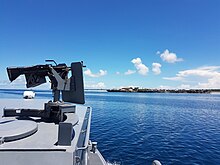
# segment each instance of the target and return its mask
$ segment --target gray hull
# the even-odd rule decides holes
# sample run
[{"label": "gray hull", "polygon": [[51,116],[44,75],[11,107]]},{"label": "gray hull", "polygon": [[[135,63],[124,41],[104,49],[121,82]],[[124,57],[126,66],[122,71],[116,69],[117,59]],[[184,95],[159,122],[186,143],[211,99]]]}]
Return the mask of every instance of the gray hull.
[{"label": "gray hull", "polygon": [[89,140],[92,108],[86,106],[67,103],[61,103],[60,106],[63,107],[62,111],[66,118],[64,122],[56,123],[42,120],[38,117],[26,117],[22,116],[10,117],[10,111],[10,109],[16,109],[15,113],[18,115],[22,113],[22,109],[32,109],[36,110],[44,109],[44,103],[48,102],[48,100],[38,99],[31,100],[15,99],[2,99],[0,102],[0,109],[4,109],[9,110],[6,113],[9,117],[3,117],[0,122],[0,134],[1,138],[0,145],[0,157],[2,165],[30,165],[28,164],[37,165],[81,165],[79,164],[88,165],[106,165],[106,162],[100,153],[96,148],[98,144],[93,143]]}]

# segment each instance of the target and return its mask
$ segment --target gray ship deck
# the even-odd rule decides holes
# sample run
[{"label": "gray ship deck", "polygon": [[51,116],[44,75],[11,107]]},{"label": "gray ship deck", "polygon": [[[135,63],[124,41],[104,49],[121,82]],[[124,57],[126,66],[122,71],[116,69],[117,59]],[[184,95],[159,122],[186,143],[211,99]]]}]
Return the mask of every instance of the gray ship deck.
[{"label": "gray ship deck", "polygon": [[[53,123],[48,124],[48,123],[43,122],[39,122],[38,125],[38,131],[32,135],[23,139],[13,141],[0,145],[0,149],[51,149],[55,149],[53,150],[60,149],[72,150],[76,148],[53,145],[57,143],[58,135],[58,125]],[[48,102],[48,100],[40,99],[3,99],[1,100],[0,101],[0,109],[7,108],[24,108],[29,109],[27,108],[38,109],[43,109],[44,103]],[[72,141],[72,145],[70,146],[76,146],[78,138],[79,138],[80,132],[84,118],[86,111],[87,107],[81,106],[77,106],[76,109],[76,114],[78,115],[79,119],[79,120],[78,124],[74,126],[75,133],[75,137]],[[69,121],[73,120],[73,116],[69,114],[68,119]]]},{"label": "gray ship deck", "polygon": [[[27,137],[23,137],[19,139],[5,142],[3,140],[0,145],[0,151],[1,161],[4,165],[8,164],[12,165],[23,164],[41,164],[50,165],[54,164],[59,165],[69,165],[78,164],[76,158],[79,157],[79,161],[83,161],[79,164],[98,165],[105,165],[106,163],[104,159],[98,150],[91,152],[92,145],[88,143],[90,130],[91,113],[91,109],[85,106],[76,104],[74,108],[75,108],[75,113],[65,113],[67,116],[66,123],[73,123],[74,136],[71,141],[71,145],[57,145],[58,140],[59,124],[55,124],[54,122],[44,122],[40,120],[36,117],[32,117],[33,121],[37,123],[37,131]],[[41,110],[44,109],[44,103],[46,103],[50,100],[40,99],[0,99],[0,114],[2,117],[4,108],[9,109],[18,109],[18,111],[21,109],[37,109]],[[17,121],[15,117],[6,117],[7,121],[4,116],[0,124],[0,130],[2,129],[0,136],[4,136],[4,131],[10,133],[10,129],[9,131],[2,127],[1,125],[6,125],[3,123],[13,120]],[[86,159],[80,156],[81,151],[86,151]],[[19,125],[11,128],[15,128],[11,132],[21,127],[24,125]],[[68,102],[63,105],[68,105]],[[86,123],[86,129],[84,128]]]}]

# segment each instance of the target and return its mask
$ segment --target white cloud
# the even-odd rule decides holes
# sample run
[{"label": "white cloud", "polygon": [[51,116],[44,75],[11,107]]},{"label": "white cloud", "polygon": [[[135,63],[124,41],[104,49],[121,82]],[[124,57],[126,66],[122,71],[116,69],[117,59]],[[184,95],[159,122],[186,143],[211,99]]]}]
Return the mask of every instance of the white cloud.
[{"label": "white cloud", "polygon": [[124,73],[126,75],[130,75],[135,73],[137,71],[131,70],[129,70]]},{"label": "white cloud", "polygon": [[12,85],[10,85],[11,83],[7,80],[1,80],[0,83],[0,88],[5,89],[3,88],[9,89],[7,88],[12,88]]},{"label": "white cloud", "polygon": [[155,72],[153,73],[157,75],[161,73],[161,64],[159,63],[152,63],[152,71]]},{"label": "white cloud", "polygon": [[159,55],[161,54],[160,51],[157,51],[156,54]]},{"label": "white cloud", "polygon": [[135,58],[137,59],[133,59],[131,62],[133,63],[137,70],[139,74],[143,75],[147,75],[147,74],[149,71],[148,67],[143,64],[140,58]]},{"label": "white cloud", "polygon": [[105,84],[102,82],[97,82],[99,83],[95,83],[87,84],[86,82],[85,87],[85,88],[94,89],[101,89],[106,88]]},{"label": "white cloud", "polygon": [[10,83],[13,85],[21,85],[26,84],[25,76],[23,75],[22,75],[17,78],[12,82]]},{"label": "white cloud", "polygon": [[167,80],[176,81],[180,81],[184,79],[181,77],[177,77],[179,76],[175,77],[163,77],[163,79]]},{"label": "white cloud", "polygon": [[182,84],[176,88],[183,89],[190,89],[191,87],[191,85],[187,84]]},{"label": "white cloud", "polygon": [[197,76],[205,77],[209,78],[208,77],[218,76],[220,74],[218,70],[219,68],[220,70],[220,66],[208,66],[204,67],[200,67],[196,69],[187,70],[183,71],[181,71],[176,75],[179,77]]},{"label": "white cloud", "polygon": [[84,74],[90,77],[94,77],[95,78],[103,76],[107,74],[107,71],[105,70],[99,70],[99,72],[94,74],[95,73],[91,73],[93,72],[89,69],[88,69],[84,71]]},{"label": "white cloud", "polygon": [[161,59],[166,62],[171,63],[173,63],[183,61],[183,59],[181,58],[177,58],[177,55],[174,53],[168,51],[170,50],[166,49],[163,53],[160,54]]},{"label": "white cloud", "polygon": [[220,88],[220,66],[208,66],[204,67],[200,67],[195,69],[186,70],[178,72],[175,77],[165,77],[162,79],[177,81],[186,82],[188,82],[186,81],[197,84],[193,86],[189,86],[192,88]]},{"label": "white cloud", "polygon": [[[8,80],[1,80],[0,83],[0,88],[9,89],[24,89],[28,88],[26,86],[26,80],[24,75],[21,75],[12,82],[11,82]],[[51,87],[51,82],[50,84],[49,79],[50,78],[46,77],[47,82],[35,87],[30,88],[33,89],[50,89]]]},{"label": "white cloud", "polygon": [[120,75],[120,72],[116,72],[116,75]]},{"label": "white cloud", "polygon": [[213,77],[207,80],[209,81],[205,83],[198,83],[198,87],[201,88],[220,88],[220,74],[219,76]]},{"label": "white cloud", "polygon": [[173,89],[173,87],[169,86],[161,85],[157,88],[162,89]]},{"label": "white cloud", "polygon": [[26,87],[26,82],[25,77],[26,76],[22,75],[20,76],[12,82],[11,82],[8,80],[1,80],[0,83],[0,88],[13,89],[25,89]]}]

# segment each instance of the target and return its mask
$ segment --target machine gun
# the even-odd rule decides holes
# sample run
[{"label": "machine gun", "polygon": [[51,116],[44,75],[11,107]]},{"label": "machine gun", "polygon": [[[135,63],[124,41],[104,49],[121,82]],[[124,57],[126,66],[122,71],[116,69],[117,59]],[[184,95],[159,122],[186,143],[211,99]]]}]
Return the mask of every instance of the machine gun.
[{"label": "machine gun", "polygon": [[[57,65],[55,61],[51,60],[46,60],[46,62],[54,62],[55,64],[56,65],[49,64],[41,65],[37,65],[29,67],[8,67],[7,70],[8,75],[9,79],[11,82],[13,81],[21,75],[25,74],[26,82],[26,86],[27,88],[34,87],[38,86],[44,83],[46,83],[46,77],[49,77],[51,83],[51,87],[53,94],[53,102],[61,101],[60,100],[60,92],[62,92],[62,101],[67,102],[83,104],[85,103],[84,96],[83,74],[82,70],[83,64],[82,62],[73,62],[69,68],[66,64],[59,64]],[[68,74],[71,70],[71,74],[70,78],[68,78]]]}]

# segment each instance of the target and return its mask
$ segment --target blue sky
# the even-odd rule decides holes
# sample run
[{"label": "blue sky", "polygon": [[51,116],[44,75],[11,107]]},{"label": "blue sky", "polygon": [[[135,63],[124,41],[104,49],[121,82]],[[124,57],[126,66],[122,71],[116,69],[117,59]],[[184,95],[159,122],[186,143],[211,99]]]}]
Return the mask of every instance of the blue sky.
[{"label": "blue sky", "polygon": [[45,59],[53,59],[61,63],[65,62],[69,64],[73,61],[83,61],[87,67],[84,70],[85,84],[86,88],[116,88],[128,86],[137,86],[147,88],[220,88],[220,0],[64,0],[60,1],[56,0],[0,0],[0,7],[0,88],[23,88],[23,77],[10,84],[7,77],[5,68],[8,66],[26,66],[38,64],[44,64]]}]

